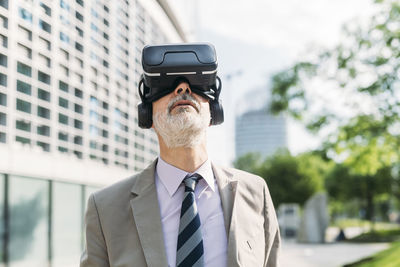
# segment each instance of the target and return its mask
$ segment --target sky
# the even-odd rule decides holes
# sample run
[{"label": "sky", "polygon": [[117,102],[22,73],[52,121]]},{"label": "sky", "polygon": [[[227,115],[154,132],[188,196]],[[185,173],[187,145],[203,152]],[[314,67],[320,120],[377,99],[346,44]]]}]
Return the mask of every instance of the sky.
[{"label": "sky", "polygon": [[[352,21],[363,23],[376,11],[376,6],[369,0],[285,0],[274,1],[260,0],[170,0],[192,41],[202,41],[209,42],[215,45],[218,59],[218,74],[221,78],[223,84],[221,96],[225,113],[225,122],[219,126],[212,126],[208,134],[208,145],[210,158],[215,162],[230,166],[235,157],[234,140],[234,125],[235,117],[249,109],[260,107],[267,101],[271,75],[289,66],[317,48],[333,47],[345,38],[341,34],[343,25]],[[288,142],[289,150],[294,154],[318,147],[320,140],[306,132],[299,123],[289,119],[288,126]]]}]

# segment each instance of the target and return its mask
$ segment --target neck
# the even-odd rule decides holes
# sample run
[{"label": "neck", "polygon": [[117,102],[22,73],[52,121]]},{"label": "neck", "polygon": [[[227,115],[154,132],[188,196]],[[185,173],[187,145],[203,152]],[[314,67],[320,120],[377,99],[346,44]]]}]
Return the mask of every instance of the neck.
[{"label": "neck", "polygon": [[166,162],[180,169],[191,173],[198,169],[208,158],[208,155],[205,140],[199,144],[195,146],[191,147],[184,147],[168,148],[159,136],[160,150],[160,157]]}]

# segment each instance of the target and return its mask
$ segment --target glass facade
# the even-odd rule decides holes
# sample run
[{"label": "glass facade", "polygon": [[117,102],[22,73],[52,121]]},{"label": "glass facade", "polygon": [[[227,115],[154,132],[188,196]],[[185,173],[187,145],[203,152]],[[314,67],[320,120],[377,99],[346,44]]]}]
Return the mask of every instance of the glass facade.
[{"label": "glass facade", "polygon": [[83,208],[82,201],[82,186],[73,184],[61,183],[57,182],[53,184],[52,193],[52,209],[51,216],[53,225],[52,226],[53,236],[52,234],[53,260],[53,266],[59,266],[68,267],[77,266],[77,259],[79,259],[82,249],[81,241],[82,239],[81,233]]},{"label": "glass facade", "polygon": [[48,182],[41,180],[36,180],[23,177],[14,176],[9,178],[9,194],[8,198],[9,206],[9,239],[8,246],[9,266],[15,267],[36,266],[46,266],[48,259],[48,240],[47,236],[49,231],[49,220],[47,219],[49,212],[49,203],[48,199],[49,193],[49,189]]},{"label": "glass facade", "polygon": [[21,267],[41,267],[45,266],[52,267],[68,267],[77,266],[84,246],[84,213],[88,196],[99,188],[95,187],[34,178],[0,174],[0,235],[0,266]]}]

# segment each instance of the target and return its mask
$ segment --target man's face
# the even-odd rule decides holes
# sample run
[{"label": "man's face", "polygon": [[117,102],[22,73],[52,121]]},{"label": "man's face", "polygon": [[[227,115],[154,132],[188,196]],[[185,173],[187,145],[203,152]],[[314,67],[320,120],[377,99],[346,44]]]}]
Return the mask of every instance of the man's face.
[{"label": "man's face", "polygon": [[153,114],[167,110],[168,114],[172,115],[176,115],[177,113],[190,112],[195,113],[199,113],[201,108],[205,109],[209,109],[209,105],[208,100],[196,94],[192,93],[189,84],[185,82],[182,82],[176,87],[174,91],[167,95],[159,99],[153,103]]},{"label": "man's face", "polygon": [[192,93],[188,83],[182,82],[176,87],[174,91],[154,102],[153,103],[153,126],[158,134],[162,137],[165,143],[169,147],[189,147],[194,145],[200,143],[206,132],[206,130],[210,123],[210,113],[208,100],[196,94]]}]

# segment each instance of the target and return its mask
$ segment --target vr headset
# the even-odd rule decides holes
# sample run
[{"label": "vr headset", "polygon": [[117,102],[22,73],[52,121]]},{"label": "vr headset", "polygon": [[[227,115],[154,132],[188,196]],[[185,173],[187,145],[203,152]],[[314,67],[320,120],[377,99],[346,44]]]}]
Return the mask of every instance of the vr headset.
[{"label": "vr headset", "polygon": [[187,82],[190,86],[192,92],[209,99],[211,119],[210,124],[213,125],[221,124],[224,120],[223,109],[219,97],[221,90],[221,81],[217,74],[217,60],[214,46],[206,43],[191,44],[174,44],[147,46],[144,47],[142,53],[142,65],[144,72],[141,77],[138,87],[139,94],[142,102],[138,106],[138,123],[140,128],[151,128],[153,123],[152,118],[152,102],[153,102],[172,92],[180,82]]}]

